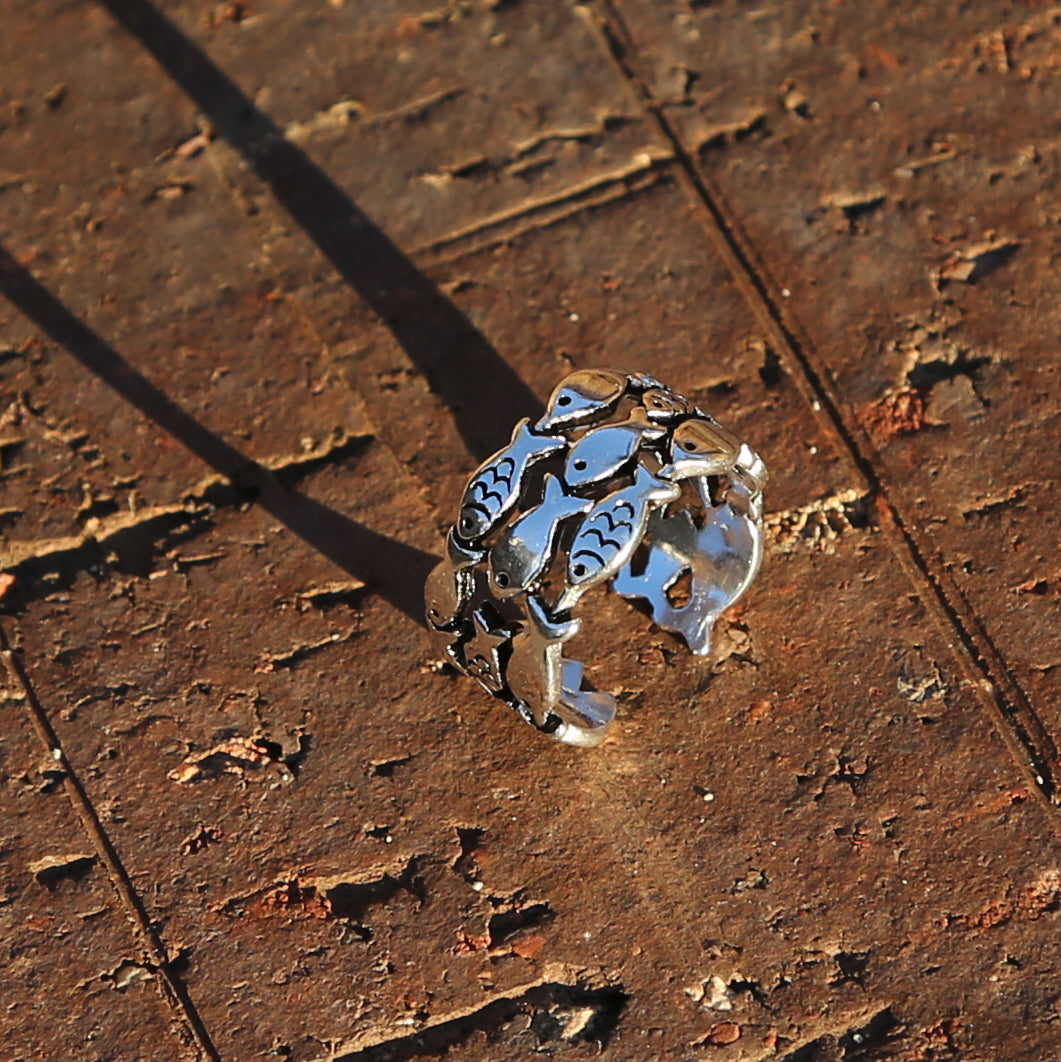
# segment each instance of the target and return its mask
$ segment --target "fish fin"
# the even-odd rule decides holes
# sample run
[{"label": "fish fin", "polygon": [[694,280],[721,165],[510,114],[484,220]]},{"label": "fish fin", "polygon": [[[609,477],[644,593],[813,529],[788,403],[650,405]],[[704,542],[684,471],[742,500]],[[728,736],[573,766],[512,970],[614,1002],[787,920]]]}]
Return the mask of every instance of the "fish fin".
[{"label": "fish fin", "polygon": [[553,473],[547,472],[543,478],[543,500],[542,504],[551,505],[555,505],[563,500],[567,496],[562,483],[559,478]]},{"label": "fish fin", "polygon": [[550,640],[566,641],[578,632],[581,627],[581,619],[577,618],[564,621],[558,621],[551,618],[547,612],[544,603],[533,594],[527,594],[526,601],[529,619],[539,637]]},{"label": "fish fin", "polygon": [[642,438],[657,440],[666,435],[668,429],[664,426],[654,422],[649,418],[646,410],[640,406],[635,406],[630,412],[627,420],[620,425],[638,430]]},{"label": "fish fin", "polygon": [[510,443],[514,444],[531,435],[529,418],[525,417],[518,421],[513,430]]},{"label": "fish fin", "polygon": [[681,495],[680,484],[662,479],[653,473],[643,465],[639,465],[635,475],[635,486],[642,489],[648,488],[648,496],[649,500],[670,501],[675,499]]}]

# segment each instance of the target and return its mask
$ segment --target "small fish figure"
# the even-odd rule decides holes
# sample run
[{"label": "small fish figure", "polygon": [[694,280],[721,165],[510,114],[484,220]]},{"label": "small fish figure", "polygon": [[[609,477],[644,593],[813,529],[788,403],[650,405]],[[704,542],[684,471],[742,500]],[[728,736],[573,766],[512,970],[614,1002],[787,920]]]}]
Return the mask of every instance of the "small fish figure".
[{"label": "small fish figure", "polygon": [[644,440],[663,437],[666,430],[650,422],[644,409],[635,407],[627,421],[594,429],[588,432],[573,446],[567,457],[563,477],[569,486],[576,489],[608,478],[616,474],[631,461]]},{"label": "small fish figure", "polygon": [[561,522],[578,514],[586,513],[593,505],[592,500],[566,495],[562,482],[550,472],[544,478],[544,497],[542,503],[528,511],[503,531],[490,553],[490,568],[494,588],[500,596],[508,596],[531,586],[546,569],[553,553],[557,534]]},{"label": "small fish figure", "polygon": [[537,422],[536,429],[545,432],[577,426],[607,415],[615,408],[626,389],[627,380],[625,376],[612,370],[578,370],[565,378],[556,388],[550,398],[546,414]]},{"label": "small fish figure", "polygon": [[452,529],[447,539],[447,559],[438,563],[427,578],[425,589],[426,613],[429,625],[436,631],[450,631],[454,629],[459,615],[469,599],[473,584],[472,567],[484,559],[484,551],[470,549],[461,545]]},{"label": "small fish figure", "polygon": [[660,477],[671,480],[681,480],[695,476],[722,475],[730,471],[736,463],[740,447],[739,440],[720,425],[712,420],[695,418],[685,421],[674,430],[670,446],[670,463],[660,470]]},{"label": "small fish figure", "polygon": [[680,416],[689,414],[693,411],[687,400],[681,396],[664,388],[653,388],[645,391],[641,398],[649,419],[653,421],[664,422],[673,420]]},{"label": "small fish figure", "polygon": [[[616,574],[611,587],[624,597],[641,597],[649,603],[653,620],[663,628],[682,635],[693,652],[700,655],[709,653],[713,628],[718,617],[744,593],[758,569],[762,552],[762,534],[756,522],[726,503],[713,511],[702,527],[697,527],[687,510],[668,516],[658,509],[650,516],[648,527],[651,545],[644,570],[635,576],[628,564]],[[688,600],[682,605],[672,604],[667,592],[683,575],[688,576]]]},{"label": "small fish figure", "polygon": [[679,497],[682,489],[678,484],[659,479],[643,466],[638,466],[633,484],[601,499],[583,520],[572,543],[568,561],[568,577],[570,586],[556,606],[559,612],[571,606],[586,589],[608,579],[627,562],[644,534],[652,503],[667,503]]},{"label": "small fish figure", "polygon": [[505,675],[506,682],[516,699],[525,706],[533,721],[539,726],[545,725],[548,715],[560,700],[562,691],[563,644],[580,631],[581,620],[576,618],[558,622],[551,618],[544,603],[531,592],[526,599],[528,621],[521,632],[513,639],[512,653]]},{"label": "small fish figure", "polygon": [[468,571],[455,569],[449,561],[441,561],[432,571],[427,580],[425,589],[426,613],[428,622],[432,629],[439,631],[452,629],[456,622],[458,616],[469,598],[471,589],[471,578]]},{"label": "small fish figure", "polygon": [[529,419],[525,418],[517,424],[510,444],[485,462],[466,489],[462,499],[457,528],[460,535],[465,541],[480,539],[494,527],[517,500],[525,474],[534,463],[565,448],[568,442],[562,437],[536,435],[530,430]]}]

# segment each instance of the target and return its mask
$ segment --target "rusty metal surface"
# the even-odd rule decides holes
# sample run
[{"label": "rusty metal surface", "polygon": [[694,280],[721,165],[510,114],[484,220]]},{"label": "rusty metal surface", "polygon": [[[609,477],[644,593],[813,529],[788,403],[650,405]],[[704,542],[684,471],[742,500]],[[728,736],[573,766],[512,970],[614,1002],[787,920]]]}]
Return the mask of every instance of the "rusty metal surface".
[{"label": "rusty metal surface", "polygon": [[[628,26],[650,91],[747,236],[782,314],[821,366],[861,447],[911,526],[930,565],[940,571],[947,595],[973,628],[974,641],[1014,709],[1038,714],[1048,732],[1044,753],[1056,754],[1061,626],[1057,622],[1056,538],[1048,526],[1060,499],[1056,454],[1061,387],[1055,353],[1058,292],[1053,260],[1057,143],[1043,119],[1058,106],[1056,8],[1032,5],[949,6],[945,13],[920,6],[787,4],[755,14],[734,5],[711,6],[693,14],[630,4]],[[679,73],[685,82],[676,101],[670,86]]]},{"label": "rusty metal surface", "polygon": [[18,684],[5,674],[4,726],[0,747],[0,783],[4,806],[3,859],[0,865],[0,926],[6,975],[4,1030],[5,1051],[12,1058],[58,1057],[68,1044],[82,1057],[195,1058],[194,1052],[160,993],[152,958],[130,934],[127,919],[108,878],[106,863],[64,795],[65,771],[32,730]]},{"label": "rusty metal surface", "polygon": [[[337,1059],[706,1058],[729,1059],[1041,1059],[1056,1054],[1061,850],[1052,802],[1058,639],[1056,550],[1047,513],[1056,502],[1057,362],[1051,328],[1049,196],[1057,160],[1032,121],[1052,106],[1052,14],[1001,5],[929,15],[917,4],[897,9],[646,5],[267,3],[202,5],[107,2],[5,5],[0,310],[5,629],[21,664],[5,685],[4,949],[34,975],[5,984],[3,1030],[17,1057],[128,1057],[159,1057]],[[572,368],[601,364],[657,373],[753,442],[770,464],[767,559],[760,580],[723,629],[717,658],[697,660],[622,601],[602,594],[574,652],[620,701],[619,733],[594,753],[551,745],[441,665],[416,618],[419,590],[468,472]],[[101,859],[49,891],[30,864],[82,850]],[[70,779],[43,775],[52,726]],[[63,928],[56,944],[29,936],[41,919]],[[144,973],[117,992],[123,962]]]}]

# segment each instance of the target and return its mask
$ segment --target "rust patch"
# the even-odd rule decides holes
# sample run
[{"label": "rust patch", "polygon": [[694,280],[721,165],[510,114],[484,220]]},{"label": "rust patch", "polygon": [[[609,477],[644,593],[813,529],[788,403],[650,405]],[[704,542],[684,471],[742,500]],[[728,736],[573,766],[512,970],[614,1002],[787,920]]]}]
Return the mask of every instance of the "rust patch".
[{"label": "rust patch", "polygon": [[928,419],[926,408],[926,399],[923,392],[910,386],[887,393],[875,402],[863,407],[858,416],[859,423],[874,437],[884,442],[900,436],[916,433],[926,428],[940,426]]},{"label": "rust patch", "polygon": [[198,853],[215,844],[220,843],[224,836],[224,832],[220,827],[203,825],[195,832],[189,835],[181,844],[180,851],[182,855],[189,855]]},{"label": "rust patch", "polygon": [[50,855],[30,863],[27,868],[38,883],[50,890],[55,889],[64,880],[78,881],[87,875],[97,861],[95,855],[80,853],[58,856]]},{"label": "rust patch", "polygon": [[713,1025],[704,1038],[695,1046],[727,1046],[737,1042],[742,1037],[742,1029],[740,1025],[734,1022],[721,1022]]},{"label": "rust patch", "polygon": [[1061,910],[1061,871],[1047,870],[1040,874],[1038,878],[1012,898],[1007,897],[992,900],[975,913],[948,917],[947,928],[957,925],[979,929],[988,929],[1006,924],[1013,920],[1034,921]]},{"label": "rust patch", "polygon": [[169,779],[181,784],[194,783],[217,778],[224,774],[232,774],[243,778],[248,771],[274,767],[278,770],[280,782],[293,782],[294,776],[288,768],[285,757],[279,745],[261,738],[233,737],[218,744],[203,752],[190,756],[178,767],[168,774]]}]

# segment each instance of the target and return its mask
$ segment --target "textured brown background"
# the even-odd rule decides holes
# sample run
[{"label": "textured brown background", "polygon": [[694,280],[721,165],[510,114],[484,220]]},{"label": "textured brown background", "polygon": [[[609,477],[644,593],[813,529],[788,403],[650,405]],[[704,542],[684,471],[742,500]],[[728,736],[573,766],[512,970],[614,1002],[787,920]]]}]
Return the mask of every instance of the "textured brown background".
[{"label": "textured brown background", "polygon": [[[521,1060],[529,1057],[720,1060],[1037,1060],[1061,1056],[1061,848],[1057,812],[1061,677],[1058,530],[1061,9],[1038,3],[782,2],[443,0],[0,0],[0,515],[5,663],[0,740],[0,1024],[5,1059]],[[580,651],[622,706],[617,736],[590,753],[552,744],[440,664],[418,617],[420,590],[465,477],[573,366],[647,370],[700,402],[752,442],[770,464],[767,558],[759,581],[721,630],[716,658],[697,660],[623,602],[602,596]]]}]

